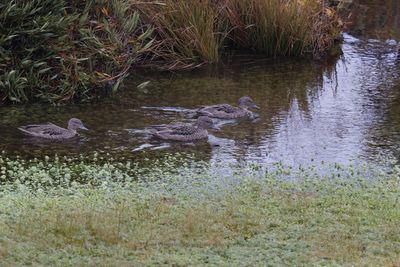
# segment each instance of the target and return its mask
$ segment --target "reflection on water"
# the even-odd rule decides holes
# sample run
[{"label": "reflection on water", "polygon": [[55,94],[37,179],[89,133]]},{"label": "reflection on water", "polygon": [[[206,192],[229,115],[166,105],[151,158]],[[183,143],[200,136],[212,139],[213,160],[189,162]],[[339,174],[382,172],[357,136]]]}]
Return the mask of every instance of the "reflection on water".
[{"label": "reflection on water", "polygon": [[[400,140],[400,89],[396,43],[373,41],[345,35],[342,58],[332,63],[317,63],[304,60],[276,60],[257,58],[253,56],[238,56],[224,66],[176,74],[152,74],[134,73],[119,96],[96,103],[57,107],[36,105],[7,107],[0,107],[0,149],[17,154],[30,156],[48,154],[73,155],[90,153],[94,150],[107,152],[114,157],[127,157],[137,160],[147,157],[157,157],[167,152],[182,151],[195,154],[197,158],[214,162],[238,163],[252,161],[261,163],[279,161],[291,164],[306,164],[313,160],[317,162],[346,162],[355,158],[374,159],[379,154],[392,154],[397,157]],[[255,121],[247,120],[226,124],[221,132],[212,132],[212,136],[207,140],[192,144],[165,143],[147,139],[142,131],[150,125],[181,121],[194,122],[192,109],[201,105],[220,103],[235,103],[243,95],[250,95],[260,107],[260,118]],[[25,136],[15,128],[20,125],[50,121],[64,126],[70,117],[80,118],[92,131],[82,133],[82,137],[66,142],[39,141]],[[145,90],[137,88],[140,82],[150,81]]]},{"label": "reflection on water", "polygon": [[400,2],[397,0],[346,0],[342,2],[346,8],[344,16],[347,22],[347,31],[352,35],[360,37],[384,40],[393,38],[399,40],[400,36]]}]

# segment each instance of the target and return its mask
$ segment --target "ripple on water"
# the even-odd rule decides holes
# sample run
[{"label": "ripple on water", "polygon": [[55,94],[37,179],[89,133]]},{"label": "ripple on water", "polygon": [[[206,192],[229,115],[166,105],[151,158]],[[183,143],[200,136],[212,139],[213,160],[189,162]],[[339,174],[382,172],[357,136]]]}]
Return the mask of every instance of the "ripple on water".
[{"label": "ripple on water", "polygon": [[[139,160],[148,154],[156,157],[165,152],[186,152],[206,161],[233,163],[247,162],[268,163],[279,161],[294,165],[303,164],[312,160],[344,163],[357,158],[372,160],[381,154],[393,154],[396,158],[400,140],[400,91],[398,66],[399,62],[397,48],[398,44],[395,40],[379,41],[356,37],[344,33],[343,56],[326,62],[311,62],[307,60],[285,59],[265,59],[250,55],[234,57],[229,64],[213,69],[202,69],[177,75],[165,73],[147,74],[138,73],[125,83],[125,88],[117,96],[94,103],[55,107],[38,105],[0,107],[0,150],[29,157],[54,154],[71,155],[89,154],[96,150],[109,152],[115,157],[128,157]],[[170,123],[176,121],[195,122],[195,109],[203,105],[222,103],[235,104],[242,95],[250,95],[261,108],[257,120],[225,121],[216,121],[223,131],[211,133],[209,140],[193,144],[154,142],[149,140],[147,126]],[[92,131],[81,133],[79,138],[63,142],[58,142],[28,138],[16,130],[19,125],[51,121],[61,126],[72,117],[80,118]],[[135,89],[140,80],[152,80],[146,87],[146,93]]]}]

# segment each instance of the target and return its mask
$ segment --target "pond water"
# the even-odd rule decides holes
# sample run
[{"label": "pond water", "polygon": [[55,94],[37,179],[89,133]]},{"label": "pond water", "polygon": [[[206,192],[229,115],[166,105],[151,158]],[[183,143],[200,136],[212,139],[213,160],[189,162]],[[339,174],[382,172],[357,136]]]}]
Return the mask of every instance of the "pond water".
[{"label": "pond water", "polygon": [[[400,90],[398,44],[391,37],[379,35],[363,34],[361,28],[362,22],[358,13],[348,31],[352,34],[344,34],[344,41],[341,47],[343,55],[337,58],[317,62],[304,59],[267,59],[252,55],[237,55],[225,60],[224,64],[184,73],[153,73],[133,72],[118,95],[94,103],[55,107],[51,106],[33,105],[0,107],[0,149],[12,154],[27,156],[91,154],[94,150],[107,152],[114,157],[128,157],[136,160],[145,157],[157,157],[166,153],[182,152],[192,154],[198,159],[234,163],[247,161],[262,163],[280,161],[295,165],[317,161],[345,163],[353,159],[374,160],[381,155],[389,155],[399,159],[400,129]],[[212,131],[211,143],[206,141],[193,144],[166,143],[148,140],[142,131],[146,126],[174,121],[194,121],[189,111],[201,105],[221,103],[235,104],[242,95],[251,96],[260,107],[258,121],[246,120],[224,126],[220,132]],[[25,136],[17,130],[17,126],[50,121],[64,127],[70,117],[80,118],[91,131],[81,133],[79,138],[66,142],[53,142],[39,141]],[[136,86],[145,81],[151,81],[143,90]],[[383,24],[378,20],[377,25],[368,27],[375,30]],[[371,1],[371,5],[380,1]]]}]

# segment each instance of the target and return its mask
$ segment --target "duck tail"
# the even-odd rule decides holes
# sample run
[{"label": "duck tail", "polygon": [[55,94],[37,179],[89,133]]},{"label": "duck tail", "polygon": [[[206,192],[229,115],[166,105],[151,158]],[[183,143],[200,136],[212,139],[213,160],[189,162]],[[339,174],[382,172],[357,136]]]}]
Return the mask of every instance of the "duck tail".
[{"label": "duck tail", "polygon": [[205,110],[200,109],[196,112],[200,115],[212,117],[213,114],[212,113]]},{"label": "duck tail", "polygon": [[157,138],[161,138],[159,132],[155,129],[150,129],[149,133],[150,133],[151,136]]}]

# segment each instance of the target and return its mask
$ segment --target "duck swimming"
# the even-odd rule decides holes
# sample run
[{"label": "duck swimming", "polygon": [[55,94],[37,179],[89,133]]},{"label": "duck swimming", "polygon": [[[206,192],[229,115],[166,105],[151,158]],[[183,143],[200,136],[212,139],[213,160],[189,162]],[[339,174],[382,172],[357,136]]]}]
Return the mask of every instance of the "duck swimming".
[{"label": "duck swimming", "polygon": [[43,124],[29,125],[18,127],[18,129],[25,133],[34,137],[44,138],[48,139],[59,140],[69,139],[73,137],[77,134],[77,129],[88,130],[83,124],[82,121],[76,118],[72,118],[68,121],[68,125],[67,129],[63,128],[51,123]]},{"label": "duck swimming", "polygon": [[251,98],[247,96],[244,96],[239,99],[238,104],[238,108],[228,104],[220,104],[202,107],[197,111],[199,114],[215,118],[224,119],[236,119],[246,117],[252,117],[254,113],[253,113],[248,109],[260,109]]},{"label": "duck swimming", "polygon": [[151,134],[156,138],[164,140],[181,141],[183,142],[194,141],[207,138],[208,134],[207,128],[213,128],[219,130],[219,128],[213,124],[212,119],[206,116],[200,116],[197,120],[195,125],[184,123],[173,124],[157,126],[158,130],[151,131]]}]

